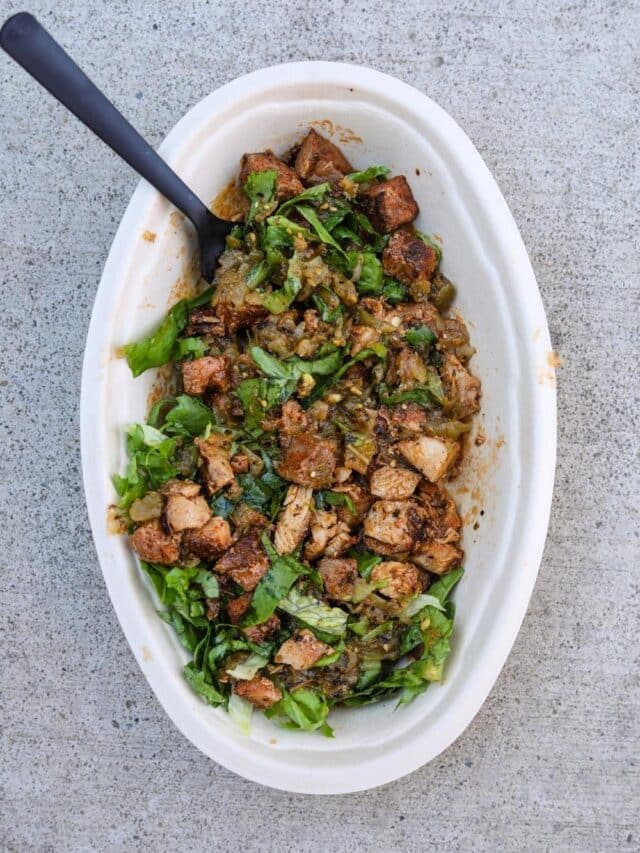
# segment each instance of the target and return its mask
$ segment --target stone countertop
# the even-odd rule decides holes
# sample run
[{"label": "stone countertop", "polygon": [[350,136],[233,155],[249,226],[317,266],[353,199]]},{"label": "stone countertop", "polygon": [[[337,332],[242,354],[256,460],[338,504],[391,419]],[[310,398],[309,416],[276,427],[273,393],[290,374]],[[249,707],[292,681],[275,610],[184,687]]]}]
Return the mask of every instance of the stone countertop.
[{"label": "stone countertop", "polygon": [[[409,776],[375,791],[327,799],[285,794],[247,782],[204,757],[170,723],[142,677],[115,618],[98,567],[86,516],[79,469],[78,404],[82,353],[94,294],[111,240],[138,179],[4,55],[0,57],[2,321],[0,325],[0,502],[3,730],[1,772],[0,846],[8,850],[268,850],[321,851],[639,850],[640,844],[638,632],[638,339],[640,267],[638,258],[640,6],[632,0],[421,2],[236,3],[69,0],[53,13],[50,4],[33,0],[30,8],[154,145],[187,109],[220,84],[255,68],[296,59],[327,59],[366,64],[400,77],[429,94],[458,120],[481,152],[506,196],[530,253],[547,311],[554,345],[565,362],[559,374],[559,440],[556,490],[544,560],[528,613],[514,649],[486,704],[466,732],[441,757]],[[3,15],[22,8],[10,0]]]}]

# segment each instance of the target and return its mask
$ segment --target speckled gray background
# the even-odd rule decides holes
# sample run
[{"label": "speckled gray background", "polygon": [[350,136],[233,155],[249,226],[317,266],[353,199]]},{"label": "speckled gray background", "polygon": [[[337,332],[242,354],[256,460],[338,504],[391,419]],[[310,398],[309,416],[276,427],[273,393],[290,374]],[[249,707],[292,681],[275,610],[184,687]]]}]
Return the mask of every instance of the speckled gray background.
[{"label": "speckled gray background", "polygon": [[[503,673],[474,723],[444,755],[409,777],[372,792],[324,799],[278,793],[243,780],[206,759],[177,732],[159,706],[133,659],[109,603],[91,540],[79,478],[78,408],[81,359],[93,297],[112,237],[138,179],[5,57],[0,57],[0,241],[2,293],[0,328],[0,597],[3,725],[0,847],[10,850],[230,850],[273,851],[640,850],[638,638],[638,319],[639,78],[640,8],[635,0],[563,0],[426,3],[340,2],[68,2],[56,4],[34,0],[30,7],[155,145],[188,107],[222,83],[252,69],[286,60],[321,58],[364,63],[398,76],[431,95],[462,124],[488,163],[509,202],[534,264],[556,346],[566,363],[559,375],[559,462],[550,531],[542,569],[524,625]],[[0,6],[6,14],[21,8],[13,2]]]}]

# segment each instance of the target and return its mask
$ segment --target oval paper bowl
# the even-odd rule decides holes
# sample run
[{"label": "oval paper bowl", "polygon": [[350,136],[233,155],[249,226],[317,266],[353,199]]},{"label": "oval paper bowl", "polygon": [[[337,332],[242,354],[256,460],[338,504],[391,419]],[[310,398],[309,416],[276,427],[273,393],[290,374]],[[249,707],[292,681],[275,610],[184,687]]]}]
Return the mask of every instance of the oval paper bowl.
[{"label": "oval paper bowl", "polygon": [[157,617],[155,598],[124,538],[107,534],[106,507],[116,500],[109,476],[125,466],[123,427],[144,418],[155,377],[147,374],[134,381],[116,348],[149,332],[193,277],[194,242],[190,230],[160,195],[144,182],[137,187],[115,237],[95,301],[84,358],[81,413],[83,475],[91,524],[104,579],[125,635],[148,682],[176,726],[206,755],[246,778],[292,792],[337,794],[371,788],[407,774],[437,756],[468,726],[489,693],[517,636],[537,575],[547,529],[555,464],[555,381],[547,323],[531,265],[514,220],[485,163],[459,126],[428,97],[400,81],[368,69],[335,63],[309,62],[283,65],[255,72],[220,88],[188,112],[165,139],[159,151],[204,200],[211,200],[236,173],[241,153],[269,148],[282,153],[312,124],[339,144],[357,169],[379,162],[408,177],[420,207],[419,228],[443,239],[443,270],[459,287],[455,309],[467,320],[476,349],[471,370],[483,380],[482,415],[475,426],[487,439],[471,450],[463,476],[453,487],[465,520],[466,575],[455,593],[456,627],[443,681],[400,710],[391,701],[355,710],[335,710],[331,716],[335,739],[284,730],[255,713],[251,736],[240,735],[223,710],[209,707],[193,694],[180,673],[186,658],[171,629]]}]

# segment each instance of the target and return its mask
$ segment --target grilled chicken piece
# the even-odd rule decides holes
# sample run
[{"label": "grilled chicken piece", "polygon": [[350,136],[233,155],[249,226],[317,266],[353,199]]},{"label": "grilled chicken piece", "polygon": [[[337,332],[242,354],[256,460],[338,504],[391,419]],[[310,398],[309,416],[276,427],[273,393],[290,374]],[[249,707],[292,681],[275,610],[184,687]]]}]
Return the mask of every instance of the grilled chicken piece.
[{"label": "grilled chicken piece", "polygon": [[442,376],[446,389],[448,398],[455,408],[455,415],[461,419],[478,411],[480,407],[479,400],[481,385],[480,380],[470,374],[456,356],[447,353],[444,362]]},{"label": "grilled chicken piece", "polygon": [[219,574],[227,574],[246,591],[252,591],[269,568],[269,560],[260,543],[258,533],[254,532],[239,539],[214,565],[214,571]]},{"label": "grilled chicken piece", "polygon": [[250,680],[237,681],[234,685],[233,692],[239,696],[247,700],[255,707],[261,709],[265,709],[270,707],[282,699],[282,694],[279,688],[267,677],[259,675]]},{"label": "grilled chicken piece", "polygon": [[297,631],[287,640],[283,643],[274,657],[275,663],[288,665],[298,671],[307,670],[323,657],[333,653],[333,648],[317,639],[309,629],[302,629]]},{"label": "grilled chicken piece", "polygon": [[294,400],[289,400],[283,404],[280,422],[280,435],[290,436],[303,432],[309,429],[309,422],[306,414],[298,402]]},{"label": "grilled chicken piece", "polygon": [[237,624],[245,614],[251,605],[252,595],[251,593],[245,593],[237,597],[226,602],[226,610],[229,621],[233,624]]},{"label": "grilled chicken piece", "polygon": [[140,524],[130,538],[130,545],[142,560],[161,565],[171,565],[178,562],[180,554],[179,547],[179,537],[173,534],[166,533],[158,519]]},{"label": "grilled chicken piece", "polygon": [[388,383],[390,381],[395,385],[397,379],[398,390],[402,391],[411,389],[418,385],[425,383],[428,377],[428,373],[426,365],[419,353],[408,347],[402,347],[395,355],[392,368],[393,372],[393,379],[387,378]]},{"label": "grilled chicken piece", "polygon": [[184,337],[196,337],[200,336],[215,337],[223,337],[226,331],[223,322],[216,314],[212,306],[208,305],[195,308],[191,312],[189,316],[188,324],[183,333]]},{"label": "grilled chicken piece", "polygon": [[236,534],[241,536],[250,531],[261,531],[270,526],[270,521],[267,516],[242,501],[236,507],[231,515],[231,519],[233,523]]},{"label": "grilled chicken piece", "polygon": [[230,463],[228,451],[217,434],[213,433],[206,439],[196,438],[194,442],[198,449],[202,460],[200,470],[207,492],[211,495],[234,481],[234,473]]},{"label": "grilled chicken piece", "polygon": [[353,594],[358,577],[357,564],[356,559],[346,558],[338,559],[324,558],[318,565],[319,572],[323,580],[326,594],[328,598],[339,601],[348,601]]},{"label": "grilled chicken piece", "polygon": [[281,628],[281,621],[277,615],[273,613],[266,621],[261,624],[241,629],[243,634],[252,642],[259,644],[272,637]]},{"label": "grilled chicken piece", "polygon": [[430,288],[429,282],[438,267],[438,254],[435,248],[426,244],[423,240],[406,230],[397,230],[390,238],[382,254],[382,262],[384,273],[408,285],[414,298],[428,296]]},{"label": "grilled chicken piece", "polygon": [[206,609],[205,616],[208,621],[214,621],[218,617],[220,609],[220,602],[218,598],[205,598]]},{"label": "grilled chicken piece", "polygon": [[248,472],[250,467],[249,458],[246,454],[241,452],[233,455],[230,459],[230,464],[234,474]]},{"label": "grilled chicken piece", "polygon": [[404,433],[420,433],[423,431],[428,419],[424,408],[416,403],[408,403],[405,405],[394,407],[391,413],[391,425],[394,430]]},{"label": "grilled chicken piece", "polygon": [[182,541],[183,552],[197,557],[203,560],[213,560],[231,546],[232,538],[230,526],[226,520],[217,516],[212,518],[201,528],[194,530],[188,530],[185,534]]},{"label": "grilled chicken piece", "polygon": [[332,182],[338,181],[345,175],[353,171],[351,166],[338,147],[312,129],[304,138],[298,151],[295,163],[295,171],[307,185],[313,185],[327,181]]},{"label": "grilled chicken piece", "polygon": [[203,496],[197,496],[190,499],[178,494],[168,496],[163,513],[163,520],[166,528],[172,533],[179,533],[186,530],[200,528],[207,523],[211,517],[212,511]]},{"label": "grilled chicken piece", "polygon": [[402,327],[407,328],[417,325],[426,325],[438,336],[444,327],[444,322],[442,316],[434,305],[429,302],[417,302],[415,303],[402,303],[395,306],[389,312],[388,317],[390,322],[394,316],[400,318]]},{"label": "grilled chicken piece", "polygon": [[375,566],[371,573],[371,580],[375,583],[384,581],[385,585],[378,590],[383,596],[393,599],[402,598],[422,592],[422,583],[419,571],[412,563],[385,561]]},{"label": "grilled chicken piece", "polygon": [[159,490],[164,495],[182,495],[187,498],[195,497],[201,493],[201,489],[200,485],[190,480],[169,479]]},{"label": "grilled chicken piece", "polygon": [[340,521],[337,526],[337,531],[328,543],[324,552],[325,556],[329,558],[334,558],[342,556],[347,550],[356,544],[357,540],[357,536],[352,535],[348,527],[344,522]]},{"label": "grilled chicken piece", "polygon": [[304,539],[308,529],[312,513],[312,499],[313,491],[311,487],[295,485],[289,487],[283,506],[278,518],[274,539],[274,545],[277,552],[282,555],[292,553]]},{"label": "grilled chicken piece", "polygon": [[374,503],[364,521],[363,529],[367,546],[377,553],[388,555],[405,553],[410,551],[416,539],[416,535],[421,528],[423,522],[420,507],[412,500],[401,501],[393,500],[382,500]]},{"label": "grilled chicken piece", "polygon": [[376,435],[381,445],[381,450],[378,455],[377,464],[387,464],[395,459],[395,453],[389,443],[402,439],[411,438],[416,434],[422,434],[425,430],[428,419],[425,409],[416,403],[408,403],[388,408],[382,405],[379,410],[376,425]]},{"label": "grilled chicken piece", "polygon": [[227,356],[206,356],[189,361],[183,361],[181,365],[182,379],[185,392],[190,395],[199,396],[209,389],[214,389],[225,391],[229,388],[228,370],[230,362]]},{"label": "grilled chicken piece", "polygon": [[382,233],[388,233],[403,225],[407,224],[413,221],[419,213],[419,209],[406,178],[401,175],[374,185],[362,193],[358,197],[375,228]]},{"label": "grilled chicken piece", "polygon": [[353,528],[361,523],[372,502],[369,494],[360,486],[355,483],[346,483],[341,485],[337,485],[332,488],[332,491],[347,495],[353,503],[355,508],[355,513],[352,513],[347,506],[336,507],[336,511],[338,520],[344,522],[349,528]]},{"label": "grilled chicken piece", "polygon": [[283,200],[299,194],[304,190],[304,186],[294,171],[269,150],[265,152],[244,154],[241,160],[240,175],[240,182],[244,185],[249,175],[253,172],[261,172],[273,170],[277,171],[276,195],[279,200]]},{"label": "grilled chicken piece", "polygon": [[299,323],[299,318],[297,310],[289,310],[278,314],[269,316],[259,322],[254,328],[253,335],[255,344],[282,358],[294,355],[297,341],[296,333]]},{"label": "grilled chicken piece", "polygon": [[457,542],[460,538],[461,526],[462,522],[454,501],[443,486],[437,483],[431,483],[423,481],[418,491],[416,498],[424,510],[427,535],[427,541],[434,540],[442,544]]},{"label": "grilled chicken piece", "polygon": [[437,541],[428,541],[420,543],[417,551],[412,554],[412,559],[423,568],[435,574],[443,574],[449,571],[461,562],[463,556],[463,552],[453,544],[442,543]]},{"label": "grilled chicken piece", "polygon": [[349,342],[351,343],[350,356],[352,357],[362,350],[381,340],[381,334],[378,330],[368,326],[360,325],[353,325],[349,333]]},{"label": "grilled chicken piece", "polygon": [[315,434],[305,432],[288,437],[284,435],[281,440],[281,447],[283,451],[283,459],[276,467],[277,473],[286,480],[302,485],[311,486],[315,489],[326,487],[331,485],[338,458],[338,449],[335,441],[322,438]]},{"label": "grilled chicken piece", "polygon": [[406,468],[385,465],[372,473],[370,479],[370,490],[372,495],[376,497],[391,500],[399,500],[411,497],[420,481],[420,475]]},{"label": "grilled chicken piece", "polygon": [[310,521],[310,533],[311,539],[305,544],[304,555],[305,559],[313,561],[323,554],[328,543],[337,531],[338,525],[336,512],[314,509]]},{"label": "grilled chicken piece", "polygon": [[421,436],[417,438],[399,442],[395,447],[408,462],[416,468],[429,480],[434,482],[442,478],[450,468],[457,457],[460,449],[459,442],[427,436]]}]

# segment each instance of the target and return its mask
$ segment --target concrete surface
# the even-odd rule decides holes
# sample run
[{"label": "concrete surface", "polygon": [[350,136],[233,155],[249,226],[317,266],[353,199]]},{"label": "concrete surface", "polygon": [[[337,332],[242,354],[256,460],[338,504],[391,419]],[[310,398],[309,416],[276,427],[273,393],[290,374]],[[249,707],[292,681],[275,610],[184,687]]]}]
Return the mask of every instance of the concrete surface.
[{"label": "concrete surface", "polygon": [[[222,83],[254,68],[286,60],[323,58],[364,63],[396,75],[430,94],[462,124],[486,159],[511,206],[536,270],[556,347],[566,362],[559,376],[559,460],[551,526],[543,566],[522,631],[499,681],[473,724],[444,755],[413,775],[373,792],[324,799],[283,794],[244,781],[200,755],[170,724],[137,668],[110,606],[91,541],[79,479],[78,406],[81,358],[94,293],[116,226],[138,179],[5,57],[0,57],[2,319],[0,323],[0,502],[3,736],[0,847],[7,850],[197,850],[388,851],[463,850],[640,850],[638,638],[638,312],[639,82],[640,7],[632,0],[565,0],[423,3],[279,2],[45,2],[34,0],[31,7],[154,145],[191,104]],[[3,16],[22,7],[3,3]]]}]

